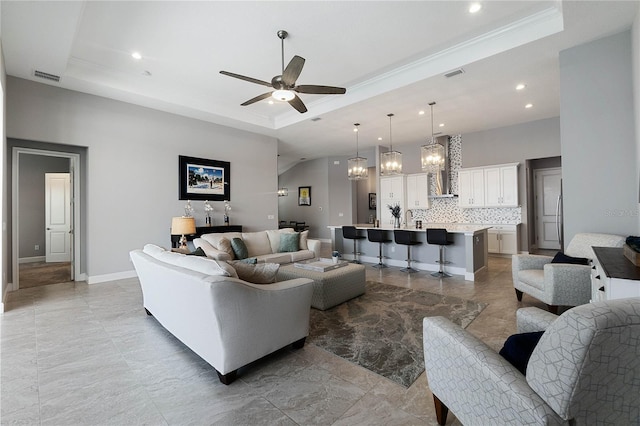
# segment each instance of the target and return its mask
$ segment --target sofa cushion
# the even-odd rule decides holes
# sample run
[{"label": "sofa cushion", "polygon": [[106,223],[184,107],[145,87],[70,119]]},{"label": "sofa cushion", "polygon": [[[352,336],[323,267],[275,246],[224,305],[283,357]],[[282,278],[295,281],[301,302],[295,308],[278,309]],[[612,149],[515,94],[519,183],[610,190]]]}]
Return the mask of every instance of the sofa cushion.
[{"label": "sofa cushion", "polygon": [[226,239],[230,241],[233,238],[242,238],[242,234],[239,232],[228,232],[226,233],[215,233],[203,234],[199,237],[210,243],[216,249],[224,251],[224,250],[220,248],[220,239]]},{"label": "sofa cushion", "polygon": [[[222,260],[233,260],[234,258],[233,251],[231,250],[231,254],[217,250],[215,247],[206,240],[201,238],[195,238],[193,241],[194,246],[203,250],[208,257],[217,259]],[[222,253],[226,257],[220,257]],[[230,242],[229,245],[230,248]]]},{"label": "sofa cushion", "polygon": [[217,242],[218,243],[216,247],[215,248],[220,251],[227,253],[233,259],[235,255],[235,253],[231,245],[231,241],[227,238],[223,237],[224,238],[220,238]]},{"label": "sofa cushion", "polygon": [[198,272],[208,275],[218,276],[237,277],[236,271],[225,262],[219,262],[215,260],[204,257],[190,256],[165,250],[163,248],[148,244],[142,249],[146,254],[162,262]]},{"label": "sofa cushion", "polygon": [[544,290],[544,270],[540,269],[536,269],[534,270],[522,270],[518,272],[518,280],[524,283],[540,290]]},{"label": "sofa cushion", "polygon": [[248,250],[248,256],[252,257],[267,254],[272,253],[272,251],[267,232],[263,231],[255,232],[242,233],[242,238]]},{"label": "sofa cushion", "polygon": [[284,233],[291,233],[295,232],[293,228],[282,228],[284,229],[270,230],[265,231],[268,237],[271,248],[271,253],[278,253],[280,248],[280,235]]},{"label": "sofa cushion", "polygon": [[293,262],[292,257],[293,253],[270,253],[272,254],[267,254],[255,257],[259,263],[272,263],[285,264]]},{"label": "sofa cushion", "polygon": [[167,251],[163,248],[154,244],[146,244],[143,248],[143,252],[155,258],[156,258],[156,256],[162,253],[163,253]]},{"label": "sofa cushion", "polygon": [[230,243],[233,250],[234,256],[237,259],[244,259],[250,256],[248,250],[242,238],[233,238]]},{"label": "sofa cushion", "polygon": [[299,250],[299,241],[300,237],[299,233],[295,232],[296,233],[284,233],[280,235],[280,246],[278,252],[294,252]]},{"label": "sofa cushion", "polygon": [[280,265],[275,263],[261,263],[253,265],[244,263],[239,261],[230,261],[230,263],[236,271],[240,279],[254,284],[268,284],[276,282],[276,276]]},{"label": "sofa cushion", "polygon": [[562,252],[557,252],[553,259],[552,259],[551,263],[577,264],[582,265],[589,265],[589,259],[585,258],[568,256]]}]

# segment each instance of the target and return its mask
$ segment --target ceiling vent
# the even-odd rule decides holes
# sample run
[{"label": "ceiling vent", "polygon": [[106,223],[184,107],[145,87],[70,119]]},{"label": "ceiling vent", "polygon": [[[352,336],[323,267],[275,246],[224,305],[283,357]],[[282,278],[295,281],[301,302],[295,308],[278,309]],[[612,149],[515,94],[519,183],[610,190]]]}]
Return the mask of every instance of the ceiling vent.
[{"label": "ceiling vent", "polygon": [[460,68],[449,72],[443,75],[447,78],[450,78],[461,74],[465,72],[464,71],[462,68]]},{"label": "ceiling vent", "polygon": [[34,71],[34,76],[38,78],[40,78],[56,82],[60,82],[60,76],[55,75],[47,73],[37,70]]},{"label": "ceiling vent", "polygon": [[323,118],[317,117],[313,118],[309,121],[315,122],[319,121]]}]

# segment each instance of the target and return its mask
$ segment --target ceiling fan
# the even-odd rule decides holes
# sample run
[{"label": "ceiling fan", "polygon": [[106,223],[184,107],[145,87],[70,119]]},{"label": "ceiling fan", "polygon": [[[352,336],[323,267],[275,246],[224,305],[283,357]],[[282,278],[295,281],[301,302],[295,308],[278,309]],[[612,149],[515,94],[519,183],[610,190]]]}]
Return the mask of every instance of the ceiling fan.
[{"label": "ceiling fan", "polygon": [[281,40],[282,62],[282,74],[273,77],[270,83],[265,81],[229,72],[225,71],[220,71],[221,74],[273,88],[274,90],[255,97],[241,104],[243,107],[267,98],[272,97],[278,100],[287,102],[300,113],[304,113],[308,110],[305,105],[296,93],[315,94],[345,94],[347,89],[338,87],[315,85],[296,85],[296,81],[300,74],[305,63],[305,59],[297,55],[292,58],[286,68],[284,66],[284,40],[288,35],[287,31],[283,30],[278,30],[277,35]]}]

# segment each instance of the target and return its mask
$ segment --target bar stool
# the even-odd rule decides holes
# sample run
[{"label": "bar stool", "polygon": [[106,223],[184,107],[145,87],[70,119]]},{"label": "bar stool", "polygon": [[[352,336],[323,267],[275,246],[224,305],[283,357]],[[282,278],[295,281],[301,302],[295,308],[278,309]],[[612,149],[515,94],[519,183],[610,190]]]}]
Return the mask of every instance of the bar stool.
[{"label": "bar stool", "polygon": [[356,227],[352,226],[342,226],[343,238],[348,239],[352,239],[354,247],[353,251],[354,257],[353,263],[359,264],[358,255],[363,253],[357,252],[357,240],[366,238],[366,237],[358,234]]},{"label": "bar stool", "polygon": [[407,245],[407,267],[400,270],[403,272],[411,273],[413,272],[417,272],[417,270],[411,267],[411,245],[418,245],[423,243],[416,240],[415,239],[416,232],[412,231],[404,230],[394,230],[394,239],[396,244]]},{"label": "bar stool", "polygon": [[385,268],[388,266],[382,263],[382,247],[384,243],[393,241],[387,237],[385,230],[379,229],[367,229],[368,240],[371,242],[375,242],[379,243],[379,262],[377,265],[373,265],[373,267],[378,268]]},{"label": "bar stool", "polygon": [[444,261],[444,250],[445,246],[454,243],[451,240],[451,235],[445,229],[441,228],[429,228],[426,232],[428,244],[439,245],[439,261],[436,262],[439,263],[439,271],[431,274],[432,276],[437,277],[443,277],[441,278],[451,277],[451,274],[444,272],[444,265],[452,262]]}]

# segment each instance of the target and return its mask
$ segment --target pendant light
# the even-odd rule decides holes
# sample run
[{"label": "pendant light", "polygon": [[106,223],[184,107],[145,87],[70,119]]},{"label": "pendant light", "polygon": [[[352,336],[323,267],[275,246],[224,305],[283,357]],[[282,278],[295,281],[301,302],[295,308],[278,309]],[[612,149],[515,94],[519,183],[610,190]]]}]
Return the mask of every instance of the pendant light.
[{"label": "pendant light", "polygon": [[429,103],[431,110],[431,138],[426,145],[421,146],[421,158],[422,170],[432,172],[438,172],[445,169],[445,150],[444,146],[436,142],[434,135],[433,112],[433,107],[436,103],[434,102]]},{"label": "pendant light", "polygon": [[356,135],[356,156],[352,158],[348,159],[348,176],[349,180],[362,180],[368,178],[368,160],[365,158],[359,156],[358,148],[359,136],[359,123],[355,123],[354,126],[355,126],[354,131]]},{"label": "pendant light", "polygon": [[391,113],[386,115],[389,117],[389,151],[381,154],[380,174],[381,176],[394,175],[402,173],[402,153],[393,150],[392,143],[392,139],[391,118],[395,115]]}]

